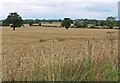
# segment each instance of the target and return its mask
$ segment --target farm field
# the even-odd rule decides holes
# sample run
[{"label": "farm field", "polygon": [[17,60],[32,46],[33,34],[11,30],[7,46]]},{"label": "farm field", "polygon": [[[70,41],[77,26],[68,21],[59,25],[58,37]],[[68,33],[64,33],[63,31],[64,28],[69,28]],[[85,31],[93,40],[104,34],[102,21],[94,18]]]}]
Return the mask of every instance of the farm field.
[{"label": "farm field", "polygon": [[61,28],[43,27],[36,26],[28,27],[30,26],[26,26],[21,28],[17,28],[16,31],[11,31],[13,30],[9,27],[2,28],[2,70],[3,76],[2,80],[5,81],[56,81],[65,80],[70,81],[72,80],[77,81],[75,80],[86,81],[117,81],[118,79],[118,63],[117,59],[118,55],[118,30],[114,29],[79,29],[71,28],[67,30],[65,28]]}]

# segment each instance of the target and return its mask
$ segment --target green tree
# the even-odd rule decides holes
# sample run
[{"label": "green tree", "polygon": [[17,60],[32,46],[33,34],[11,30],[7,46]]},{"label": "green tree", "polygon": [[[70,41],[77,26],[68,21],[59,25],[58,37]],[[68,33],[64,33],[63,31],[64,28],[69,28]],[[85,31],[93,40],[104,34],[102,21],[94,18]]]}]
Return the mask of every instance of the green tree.
[{"label": "green tree", "polygon": [[59,22],[62,22],[61,18],[60,20],[59,18]]},{"label": "green tree", "polygon": [[33,24],[33,22],[31,20],[29,23],[29,26],[32,26]]},{"label": "green tree", "polygon": [[82,27],[80,21],[76,20],[74,24],[76,27],[77,28],[81,28]]},{"label": "green tree", "polygon": [[6,22],[7,25],[10,25],[11,23],[11,28],[12,26],[14,31],[16,27],[21,27],[23,25],[23,21],[21,17],[21,16],[18,15],[17,12],[12,12],[14,13],[10,13],[6,19],[3,21]]},{"label": "green tree", "polygon": [[61,24],[61,26],[66,28],[67,30],[73,22],[72,21],[70,18],[64,18],[64,19]]},{"label": "green tree", "polygon": [[107,17],[106,21],[107,19],[107,25],[111,30],[114,26],[115,27],[116,24],[115,17],[109,16],[111,17]]},{"label": "green tree", "polygon": [[105,21],[103,20],[100,21],[100,26],[102,26],[102,27],[106,25]]},{"label": "green tree", "polygon": [[4,20],[2,22],[2,26],[9,26],[10,25],[8,21]]},{"label": "green tree", "polygon": [[44,18],[43,21],[44,25],[46,21]]},{"label": "green tree", "polygon": [[49,23],[52,24],[54,22],[51,20],[49,20]]},{"label": "green tree", "polygon": [[86,28],[87,26],[87,22],[85,20],[82,22],[81,22],[78,20],[76,20],[74,24],[76,27],[77,28]]}]

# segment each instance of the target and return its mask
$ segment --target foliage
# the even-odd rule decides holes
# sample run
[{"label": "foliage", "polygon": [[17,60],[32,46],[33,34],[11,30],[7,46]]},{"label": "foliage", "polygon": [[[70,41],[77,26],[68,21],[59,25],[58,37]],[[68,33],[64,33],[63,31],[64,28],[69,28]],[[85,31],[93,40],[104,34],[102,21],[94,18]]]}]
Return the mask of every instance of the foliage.
[{"label": "foliage", "polygon": [[16,27],[20,27],[24,24],[23,23],[21,16],[18,15],[17,12],[12,12],[14,13],[10,13],[7,18],[3,21],[3,25],[10,25],[11,23],[11,28],[12,26],[14,31]]},{"label": "foliage", "polygon": [[61,24],[61,26],[66,28],[67,30],[73,22],[72,21],[70,18],[64,18],[64,19]]},{"label": "foliage", "polygon": [[76,28],[86,28],[87,27],[87,23],[85,22],[81,22],[77,20],[76,19],[74,26],[75,24]]},{"label": "foliage", "polygon": [[51,24],[52,22],[50,19],[49,23]]},{"label": "foliage", "polygon": [[29,26],[32,26],[33,24],[33,22],[29,22]]},{"label": "foliage", "polygon": [[10,25],[7,20],[3,20],[2,25],[3,26],[9,26]]},{"label": "foliage", "polygon": [[109,81],[111,79],[112,80],[116,80],[118,77],[118,70],[117,69],[113,69],[111,64],[107,64],[104,66],[103,79]]},{"label": "foliage", "polygon": [[106,21],[102,20],[100,22],[100,26],[104,26],[107,25]]},{"label": "foliage", "polygon": [[105,20],[107,20],[107,25],[111,30],[114,26],[115,28],[116,22],[115,21],[115,17],[111,17],[113,16],[109,17]]}]

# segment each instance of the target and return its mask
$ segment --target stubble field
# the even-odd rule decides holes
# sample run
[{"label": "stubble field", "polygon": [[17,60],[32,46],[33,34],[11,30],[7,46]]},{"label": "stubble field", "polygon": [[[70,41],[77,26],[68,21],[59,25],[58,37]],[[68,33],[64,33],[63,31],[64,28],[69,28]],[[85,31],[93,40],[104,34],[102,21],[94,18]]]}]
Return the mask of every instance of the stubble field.
[{"label": "stubble field", "polygon": [[17,28],[16,31],[12,31],[11,27],[7,27],[2,29],[2,70],[3,76],[2,80],[5,81],[55,81],[66,80],[70,81],[70,80],[74,81],[78,80],[83,81],[83,80],[94,81],[99,81],[110,80],[114,81],[118,80],[118,60],[118,30],[112,29],[114,30],[108,29],[77,29],[71,28],[67,30],[64,28],[41,27],[36,26],[32,27],[26,26],[21,28]]}]

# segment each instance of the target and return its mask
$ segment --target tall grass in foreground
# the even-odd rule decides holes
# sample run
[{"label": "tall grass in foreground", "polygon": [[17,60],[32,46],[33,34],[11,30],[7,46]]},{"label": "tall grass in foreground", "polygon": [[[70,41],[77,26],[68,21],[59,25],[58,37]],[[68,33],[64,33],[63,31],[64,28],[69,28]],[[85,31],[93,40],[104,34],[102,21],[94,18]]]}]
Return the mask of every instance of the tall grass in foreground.
[{"label": "tall grass in foreground", "polygon": [[[98,81],[98,80],[96,80],[97,74],[95,71],[94,65],[92,64],[94,64],[91,59],[87,59],[89,60],[85,63],[78,61],[78,63],[77,64],[73,64],[67,63],[63,65],[59,63],[55,65],[56,64],[49,64],[51,65],[47,68],[41,70],[40,68],[36,67],[36,71],[34,71],[33,80],[33,81]],[[117,69],[113,69],[111,64],[104,64],[104,69],[101,74],[101,78],[102,76],[101,80],[99,80],[100,81],[117,81],[118,79],[118,73]]]},{"label": "tall grass in foreground", "polygon": [[[113,44],[114,46],[113,42],[114,44],[113,40],[110,40],[111,49],[110,51],[110,55],[111,57],[109,58],[105,57],[103,52],[103,57],[102,56],[101,56],[95,55],[93,51],[94,51],[93,48],[94,47],[90,42],[90,40],[87,40],[87,51],[86,49],[84,53],[82,54],[84,54],[82,58],[83,59],[76,59],[76,61],[72,61],[69,59],[61,58],[63,59],[57,59],[59,60],[55,62],[53,59],[54,58],[47,60],[49,61],[49,65],[45,66],[47,67],[40,68],[40,66],[39,65],[35,65],[35,71],[33,73],[33,79],[31,80],[36,81],[116,81],[118,80],[118,76],[119,70],[118,72],[118,67],[114,65],[118,65],[117,64],[113,64],[115,63],[110,61],[112,57],[113,56],[114,56],[114,49],[115,51]],[[100,59],[101,57],[102,57],[102,59]],[[95,58],[96,57],[98,58]],[[102,61],[104,62],[101,62]]]}]

